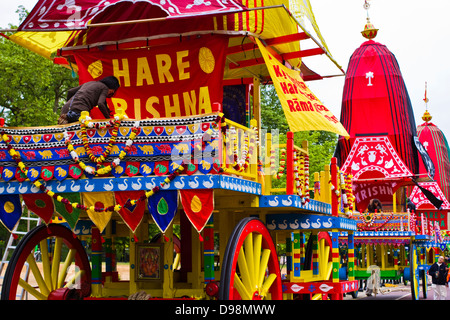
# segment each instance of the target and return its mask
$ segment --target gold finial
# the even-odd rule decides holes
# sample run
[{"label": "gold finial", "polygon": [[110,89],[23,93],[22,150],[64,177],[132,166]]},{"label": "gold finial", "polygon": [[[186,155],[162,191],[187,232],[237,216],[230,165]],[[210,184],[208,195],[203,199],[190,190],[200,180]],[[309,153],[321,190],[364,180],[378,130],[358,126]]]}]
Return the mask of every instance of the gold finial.
[{"label": "gold finial", "polygon": [[422,119],[426,122],[430,122],[432,118],[432,117],[428,111],[429,110],[426,110],[423,116],[422,115]]},{"label": "gold finial", "polygon": [[377,35],[378,29],[376,29],[370,21],[370,20],[368,12],[370,5],[368,2],[370,0],[365,0],[364,6],[363,6],[366,11],[367,9],[367,19],[366,17],[367,22],[365,26],[363,31],[361,31],[362,34],[365,38],[370,40],[371,39],[375,38]]},{"label": "gold finial", "polygon": [[426,122],[427,122],[431,121],[432,117],[428,111],[427,108],[427,104],[429,101],[429,100],[427,96],[427,82],[425,82],[425,93],[423,101],[425,102],[426,111],[422,117],[422,119]]}]

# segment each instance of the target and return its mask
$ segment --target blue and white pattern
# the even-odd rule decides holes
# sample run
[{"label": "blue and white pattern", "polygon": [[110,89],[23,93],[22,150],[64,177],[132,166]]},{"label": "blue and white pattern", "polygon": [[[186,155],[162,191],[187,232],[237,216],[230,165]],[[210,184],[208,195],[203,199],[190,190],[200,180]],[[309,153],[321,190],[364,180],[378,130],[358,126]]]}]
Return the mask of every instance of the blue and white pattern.
[{"label": "blue and white pattern", "polygon": [[327,216],[310,214],[298,213],[291,213],[289,214],[270,214],[266,215],[266,225],[269,230],[311,230],[315,229],[319,230],[326,229],[341,229],[353,231],[357,231],[356,221],[341,217]]}]

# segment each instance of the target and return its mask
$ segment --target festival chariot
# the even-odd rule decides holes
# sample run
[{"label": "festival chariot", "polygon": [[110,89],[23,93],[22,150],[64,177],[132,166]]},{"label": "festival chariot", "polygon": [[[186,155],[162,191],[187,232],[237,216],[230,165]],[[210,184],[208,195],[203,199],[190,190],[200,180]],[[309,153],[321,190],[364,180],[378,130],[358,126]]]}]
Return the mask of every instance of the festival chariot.
[{"label": "festival chariot", "polygon": [[[324,78],[308,68],[302,59],[320,55],[343,75],[344,71],[332,57],[321,36],[308,1],[279,4],[274,1],[241,4],[233,1],[89,1],[39,0],[17,31],[9,39],[78,73],[80,84],[114,74],[122,85],[109,103],[115,115],[109,121],[94,112],[83,113],[77,123],[42,127],[2,127],[0,146],[1,177],[0,192],[1,222],[12,232],[22,216],[22,203],[41,220],[41,224],[23,236],[8,263],[2,285],[1,298],[5,300],[28,298],[47,300],[78,299],[125,299],[143,292],[146,299],[201,299],[242,300],[342,299],[344,294],[357,291],[354,244],[358,221],[351,217],[355,207],[351,173],[339,169],[336,158],[310,181],[308,144],[294,145],[294,132],[304,130],[327,130],[348,138],[349,133],[303,82]],[[274,84],[290,129],[284,138],[262,130],[260,85]],[[129,279],[122,279],[117,270],[114,241],[118,237],[129,237]],[[345,277],[340,277],[342,262],[339,246],[344,240],[347,244]],[[274,188],[273,178],[282,175],[286,176],[286,186]],[[160,232],[153,240],[149,236],[149,224],[156,225]],[[312,24],[316,34],[312,34],[304,28],[305,20]],[[410,260],[411,274],[419,269]],[[284,255],[278,254],[281,247],[286,247]],[[410,237],[418,239],[413,230]]]}]

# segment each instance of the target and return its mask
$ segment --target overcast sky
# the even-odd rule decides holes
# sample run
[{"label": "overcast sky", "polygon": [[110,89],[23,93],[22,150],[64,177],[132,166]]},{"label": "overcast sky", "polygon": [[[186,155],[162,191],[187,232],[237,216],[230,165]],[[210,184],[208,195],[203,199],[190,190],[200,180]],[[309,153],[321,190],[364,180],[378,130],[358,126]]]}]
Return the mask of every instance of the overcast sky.
[{"label": "overcast sky", "polygon": [[[428,109],[433,117],[432,122],[442,130],[448,139],[450,139],[450,94],[449,55],[450,28],[448,22],[450,10],[450,0],[435,0],[427,1],[411,0],[407,1],[395,0],[371,0],[369,14],[371,21],[379,31],[375,40],[385,45],[397,58],[414,110],[416,125],[423,124],[422,116],[425,110],[424,95],[425,82],[428,82]],[[339,64],[346,70],[350,56],[365,40],[360,33],[363,29],[366,22],[367,12],[363,7],[364,0],[310,0],[318,25],[332,55]],[[345,78],[341,76],[307,83],[319,99],[339,118],[340,114],[343,87]],[[19,5],[23,5],[30,12],[37,0],[0,0],[0,27],[7,28],[9,23],[18,24],[18,16],[15,12]],[[327,64],[326,74],[338,74],[339,70],[335,67],[329,68],[330,63],[322,56],[317,58],[304,58],[305,63],[313,70],[322,72],[323,66]]]}]

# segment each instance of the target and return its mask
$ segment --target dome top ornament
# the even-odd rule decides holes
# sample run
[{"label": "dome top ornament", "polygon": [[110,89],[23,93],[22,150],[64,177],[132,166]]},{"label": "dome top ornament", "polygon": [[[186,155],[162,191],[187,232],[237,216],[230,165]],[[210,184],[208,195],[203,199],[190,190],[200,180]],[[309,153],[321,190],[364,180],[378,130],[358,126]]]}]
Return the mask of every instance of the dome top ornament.
[{"label": "dome top ornament", "polygon": [[364,6],[363,6],[366,11],[367,9],[367,23],[366,23],[363,31],[361,31],[362,34],[365,38],[370,40],[376,37],[377,35],[378,29],[376,29],[370,21],[368,11],[370,7],[369,0],[365,0]]}]

